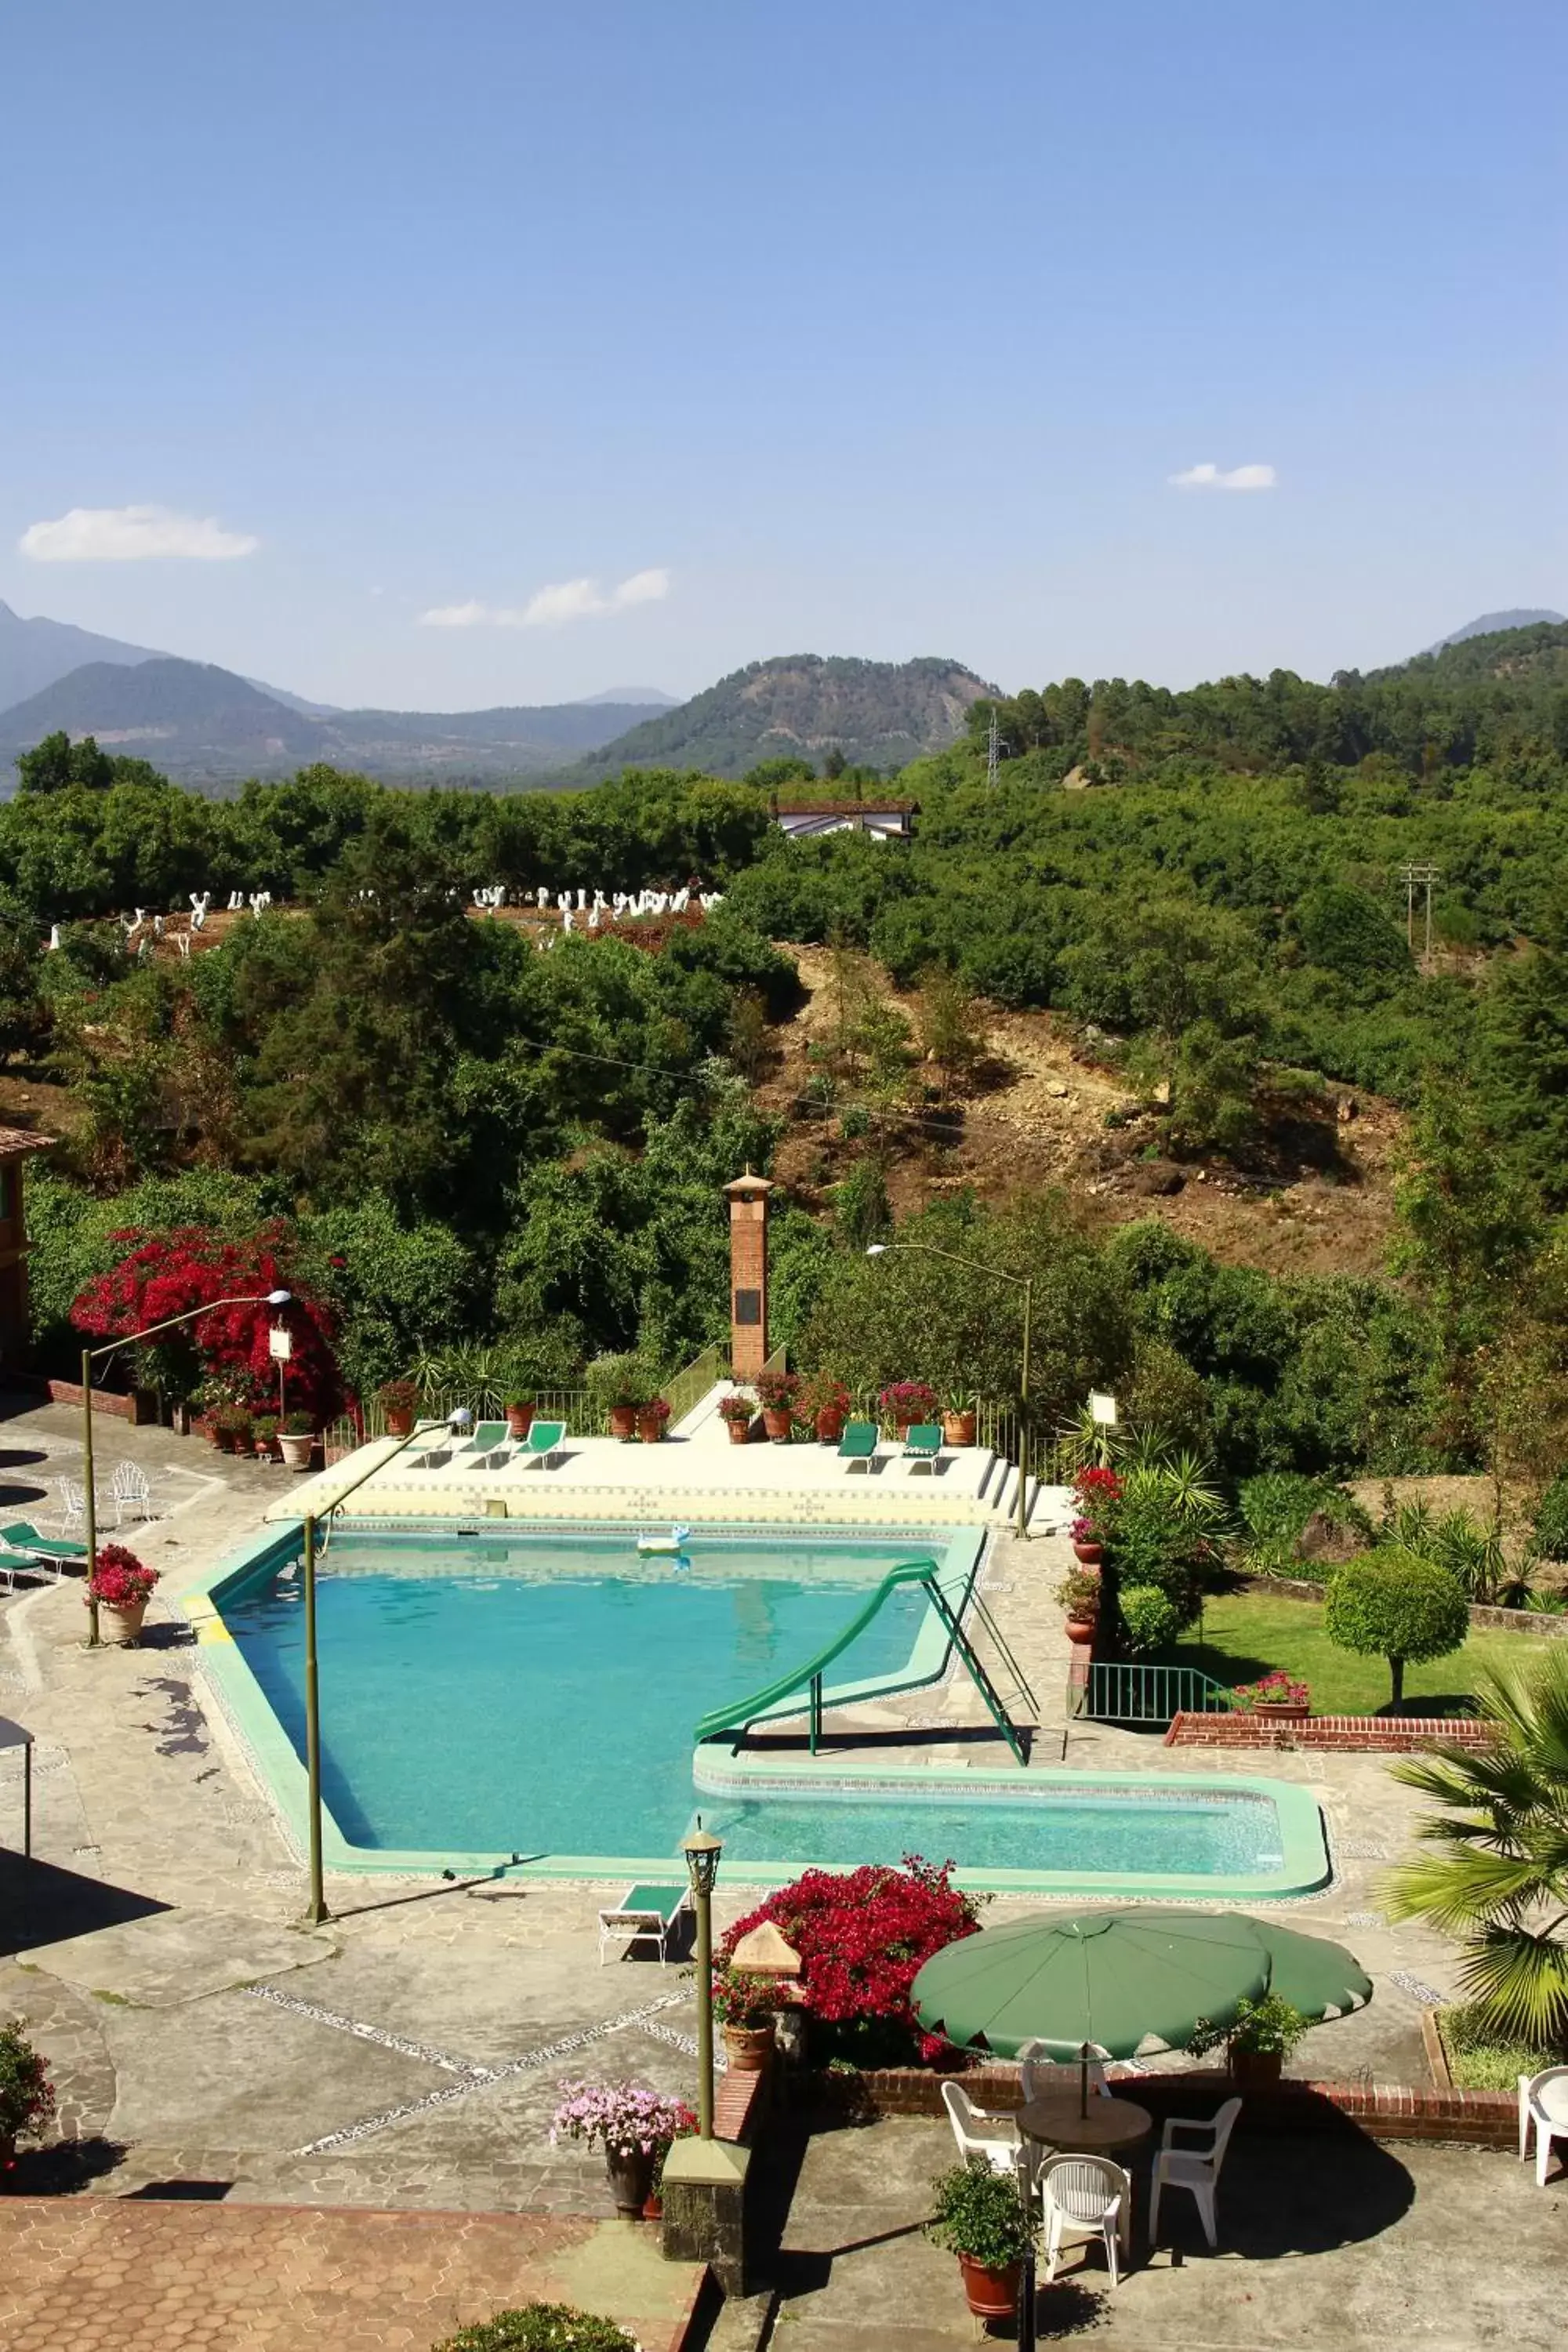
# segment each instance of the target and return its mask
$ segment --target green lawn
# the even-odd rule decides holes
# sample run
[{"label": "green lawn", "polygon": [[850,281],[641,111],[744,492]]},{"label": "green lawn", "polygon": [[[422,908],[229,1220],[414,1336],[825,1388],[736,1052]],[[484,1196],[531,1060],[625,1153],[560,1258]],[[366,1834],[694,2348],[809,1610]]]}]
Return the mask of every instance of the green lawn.
[{"label": "green lawn", "polygon": [[[1321,1602],[1244,1591],[1213,1598],[1206,1602],[1201,1628],[1163,1656],[1161,1662],[1195,1666],[1227,1686],[1247,1683],[1272,1670],[1281,1670],[1309,1684],[1315,1714],[1374,1713],[1389,1704],[1390,1680],[1386,1663],[1337,1648],[1323,1631]],[[1511,1664],[1536,1654],[1528,1635],[1473,1633],[1458,1651],[1426,1664],[1405,1667],[1405,1711],[1417,1699],[1428,1712],[1462,1711],[1482,1664]]]}]

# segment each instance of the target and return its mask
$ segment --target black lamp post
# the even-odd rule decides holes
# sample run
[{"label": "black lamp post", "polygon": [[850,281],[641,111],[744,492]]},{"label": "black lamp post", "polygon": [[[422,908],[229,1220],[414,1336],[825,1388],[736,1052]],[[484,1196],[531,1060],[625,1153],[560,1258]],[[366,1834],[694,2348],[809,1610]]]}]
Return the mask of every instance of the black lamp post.
[{"label": "black lamp post", "polygon": [[714,2074],[713,2041],[711,1896],[722,1848],[721,1841],[703,1830],[700,1815],[695,1827],[682,1844],[696,1909],[696,1977],[697,1980],[699,2138],[707,2141],[713,2139]]}]

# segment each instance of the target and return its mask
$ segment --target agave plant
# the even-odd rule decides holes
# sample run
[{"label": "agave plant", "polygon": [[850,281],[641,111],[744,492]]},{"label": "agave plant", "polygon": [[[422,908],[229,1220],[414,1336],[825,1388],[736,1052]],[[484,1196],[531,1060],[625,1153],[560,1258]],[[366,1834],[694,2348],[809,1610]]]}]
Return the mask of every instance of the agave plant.
[{"label": "agave plant", "polygon": [[1180,1453],[1154,1465],[1127,1469],[1122,1488],[1129,1504],[1155,1507],[1196,1533],[1212,1536],[1219,1531],[1226,1516],[1224,1496],[1211,1482],[1208,1465],[1191,1453]]},{"label": "agave plant", "polygon": [[1433,1851],[1404,1864],[1392,1875],[1387,1891],[1391,1916],[1421,1917],[1465,1942],[1462,1979],[1473,2000],[1504,2033],[1542,2044],[1568,2046],[1568,1648],[1551,1643],[1530,1665],[1483,1671],[1477,1696],[1499,1734],[1496,1746],[1479,1751],[1447,1746],[1398,1763],[1394,1776],[1443,1809],[1419,1823],[1417,1834]]}]

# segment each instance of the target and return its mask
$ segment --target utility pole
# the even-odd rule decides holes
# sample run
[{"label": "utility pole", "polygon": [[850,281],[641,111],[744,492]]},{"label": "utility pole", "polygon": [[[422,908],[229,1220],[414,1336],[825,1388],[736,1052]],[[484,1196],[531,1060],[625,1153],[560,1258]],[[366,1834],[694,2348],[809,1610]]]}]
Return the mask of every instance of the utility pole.
[{"label": "utility pole", "polygon": [[1432,950],[1432,892],[1435,882],[1440,878],[1440,870],[1432,863],[1410,862],[1401,870],[1407,895],[1407,945],[1414,955],[1414,917],[1415,897],[1417,887],[1425,887],[1425,941],[1421,962],[1423,970],[1429,962]]}]

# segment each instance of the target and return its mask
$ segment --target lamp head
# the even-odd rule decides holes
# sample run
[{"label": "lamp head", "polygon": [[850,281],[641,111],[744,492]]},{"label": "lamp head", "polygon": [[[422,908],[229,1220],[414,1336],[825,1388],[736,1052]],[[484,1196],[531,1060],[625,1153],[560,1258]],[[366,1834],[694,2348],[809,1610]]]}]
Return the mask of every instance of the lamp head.
[{"label": "lamp head", "polygon": [[880,1244],[868,1244],[864,1254],[868,1257],[873,1257],[887,1254],[889,1245]]},{"label": "lamp head", "polygon": [[467,1408],[458,1407],[448,1415],[448,1426],[454,1432],[464,1431],[471,1427],[473,1418],[471,1411]]},{"label": "lamp head", "polygon": [[710,1894],[715,1882],[722,1841],[703,1831],[700,1814],[695,1826],[683,1842],[683,1853],[688,1867],[692,1891],[700,1895]]},{"label": "lamp head", "polygon": [[278,1308],[291,1303],[292,1294],[288,1289],[278,1288],[268,1294],[266,1302],[270,1307]]}]

